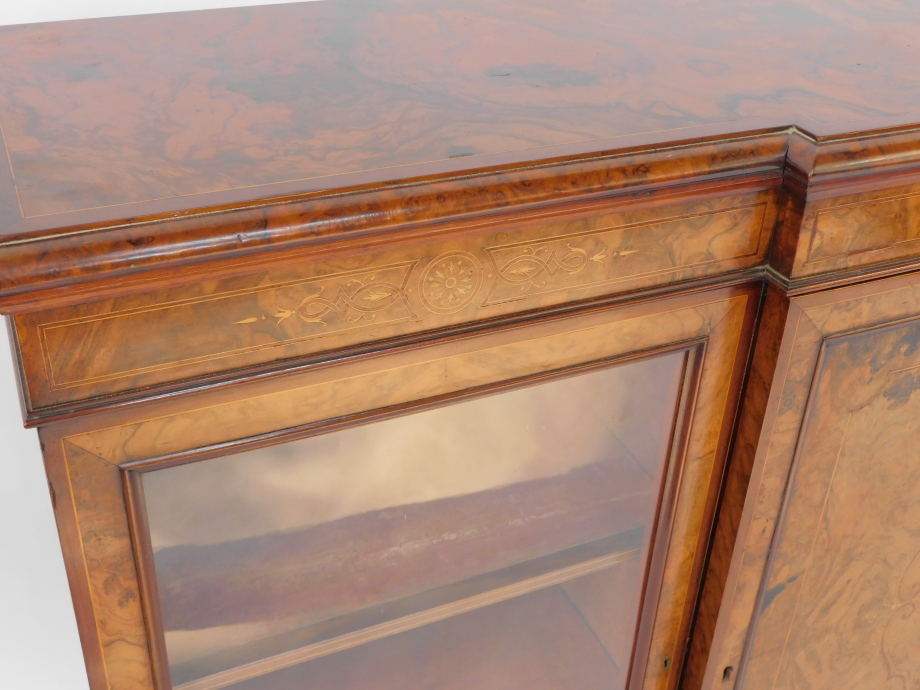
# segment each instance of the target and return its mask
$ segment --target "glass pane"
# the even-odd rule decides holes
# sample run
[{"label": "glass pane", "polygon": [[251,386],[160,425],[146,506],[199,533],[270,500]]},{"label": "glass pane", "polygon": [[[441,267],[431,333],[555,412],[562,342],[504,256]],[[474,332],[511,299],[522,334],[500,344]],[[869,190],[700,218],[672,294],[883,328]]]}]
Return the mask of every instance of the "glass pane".
[{"label": "glass pane", "polygon": [[142,480],[169,665],[174,686],[337,690],[527,688],[623,688],[633,647],[642,584],[676,410],[685,354],[676,352],[293,442],[145,473]]}]

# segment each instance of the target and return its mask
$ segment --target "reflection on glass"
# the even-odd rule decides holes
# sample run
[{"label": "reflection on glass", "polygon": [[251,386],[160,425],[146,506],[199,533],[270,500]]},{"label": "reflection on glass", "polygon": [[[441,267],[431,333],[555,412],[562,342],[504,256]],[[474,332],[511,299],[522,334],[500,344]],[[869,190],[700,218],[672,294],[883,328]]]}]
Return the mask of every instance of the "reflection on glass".
[{"label": "reflection on glass", "polygon": [[623,689],[637,625],[640,590],[671,437],[685,355],[677,352],[294,442],[146,473],[143,483],[169,665],[174,686],[331,690],[527,688]]}]

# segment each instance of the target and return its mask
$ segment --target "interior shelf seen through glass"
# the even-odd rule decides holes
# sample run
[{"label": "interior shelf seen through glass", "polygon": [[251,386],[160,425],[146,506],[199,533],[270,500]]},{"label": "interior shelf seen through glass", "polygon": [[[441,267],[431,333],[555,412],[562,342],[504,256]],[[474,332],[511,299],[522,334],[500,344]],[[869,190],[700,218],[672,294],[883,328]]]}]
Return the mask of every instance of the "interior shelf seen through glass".
[{"label": "interior shelf seen through glass", "polygon": [[687,353],[677,352],[611,366],[274,446],[147,472],[141,478],[172,686],[192,690],[227,687],[243,690],[482,690],[622,690],[634,648],[641,595],[677,411]]}]

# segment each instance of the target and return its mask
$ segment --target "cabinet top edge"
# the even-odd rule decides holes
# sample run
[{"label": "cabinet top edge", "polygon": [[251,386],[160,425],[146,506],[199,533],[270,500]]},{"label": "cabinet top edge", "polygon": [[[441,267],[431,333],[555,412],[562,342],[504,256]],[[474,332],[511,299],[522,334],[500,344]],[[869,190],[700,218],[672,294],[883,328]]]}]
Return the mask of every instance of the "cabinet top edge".
[{"label": "cabinet top edge", "polygon": [[7,159],[0,167],[0,238],[17,241],[89,224],[109,223],[424,177],[465,174],[499,166],[521,166],[560,157],[654,148],[694,139],[735,137],[740,132],[794,129],[819,142],[920,125],[920,81],[912,67],[920,61],[920,8],[880,8],[862,0],[839,6],[811,0],[795,4],[706,0],[688,5],[670,0],[630,3],[581,0],[561,6],[548,0],[474,0],[458,7],[446,0],[339,0],[0,27],[0,127]]},{"label": "cabinet top edge", "polygon": [[293,252],[320,250],[332,244],[360,251],[370,241],[404,241],[408,238],[466,232],[484,222],[512,222],[523,217],[568,214],[584,207],[634,208],[672,203],[676,199],[706,198],[742,187],[777,188],[781,181],[789,137],[788,129],[771,129],[728,136],[691,140],[662,146],[572,154],[523,164],[514,163],[444,175],[429,175],[318,192],[100,223],[92,223],[0,239],[0,312],[13,313],[32,308],[34,293],[101,281],[145,280],[154,273],[220,262],[252,262]]}]

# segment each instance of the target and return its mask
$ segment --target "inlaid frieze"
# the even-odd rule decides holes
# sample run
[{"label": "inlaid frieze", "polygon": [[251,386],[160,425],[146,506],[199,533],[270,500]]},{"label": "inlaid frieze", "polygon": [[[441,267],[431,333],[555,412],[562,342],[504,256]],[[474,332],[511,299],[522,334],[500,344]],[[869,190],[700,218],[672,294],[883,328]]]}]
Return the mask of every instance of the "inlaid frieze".
[{"label": "inlaid frieze", "polygon": [[29,401],[33,410],[94,397],[290,359],[389,338],[411,336],[429,331],[577,300],[605,296],[757,265],[764,258],[774,211],[773,191],[765,190],[747,194],[627,211],[591,207],[565,215],[543,214],[506,223],[492,221],[469,229],[457,238],[323,260],[307,256],[271,270],[19,316],[15,319],[24,368],[28,371]]}]

